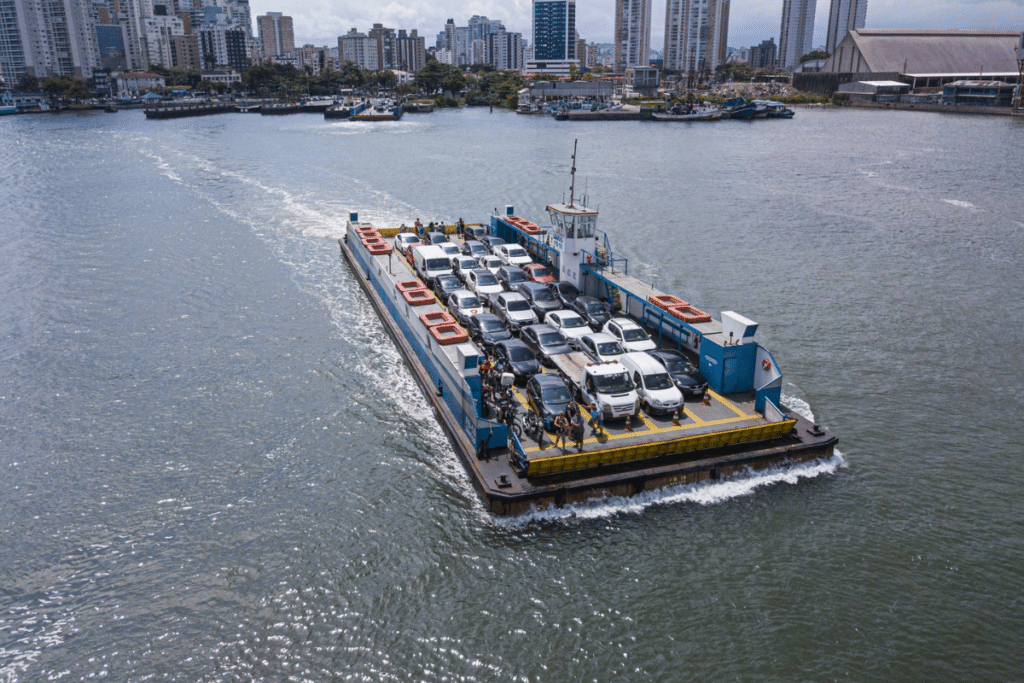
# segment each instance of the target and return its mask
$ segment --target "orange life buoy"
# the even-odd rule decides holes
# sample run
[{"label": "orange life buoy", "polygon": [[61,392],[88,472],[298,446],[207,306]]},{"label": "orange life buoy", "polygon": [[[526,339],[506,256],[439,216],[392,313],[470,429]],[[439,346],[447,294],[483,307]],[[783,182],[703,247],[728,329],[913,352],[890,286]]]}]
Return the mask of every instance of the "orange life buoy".
[{"label": "orange life buoy", "polygon": [[424,325],[429,328],[434,326],[448,324],[457,324],[456,319],[448,313],[443,311],[435,311],[420,315],[419,318]]},{"label": "orange life buoy", "polygon": [[430,304],[436,301],[432,293],[426,289],[416,289],[403,292],[403,297],[409,305],[416,306]]},{"label": "orange life buoy", "polygon": [[423,283],[418,280],[411,280],[407,281],[403,281],[396,283],[396,288],[401,292],[405,292],[420,289],[424,289]]},{"label": "orange life buoy", "polygon": [[456,324],[442,324],[429,327],[428,329],[436,341],[441,345],[445,345],[466,342],[468,339],[468,334],[463,328]]},{"label": "orange life buoy", "polygon": [[649,296],[648,301],[658,307],[666,310],[672,306],[687,306],[689,303],[673,295],[665,294],[660,295],[653,295]]},{"label": "orange life buoy", "polygon": [[766,371],[770,371],[772,367],[771,363],[768,359],[764,359],[762,362],[762,368]]},{"label": "orange life buoy", "polygon": [[381,255],[388,254],[392,251],[392,247],[385,243],[382,242],[378,243],[374,243],[367,246],[368,252],[372,255]]},{"label": "orange life buoy", "polygon": [[711,322],[711,315],[695,307],[688,305],[673,305],[666,308],[667,312],[685,322],[691,324]]}]

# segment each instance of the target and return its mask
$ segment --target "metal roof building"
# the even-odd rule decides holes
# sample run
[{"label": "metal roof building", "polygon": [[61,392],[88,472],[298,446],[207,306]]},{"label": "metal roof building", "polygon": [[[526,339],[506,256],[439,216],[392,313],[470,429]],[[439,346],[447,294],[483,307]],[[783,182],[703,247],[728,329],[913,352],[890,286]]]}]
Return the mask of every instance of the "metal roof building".
[{"label": "metal roof building", "polygon": [[1019,72],[1016,52],[1021,40],[1021,32],[968,30],[898,30],[861,29],[850,31],[836,48],[835,52],[825,63],[817,75],[819,80],[803,88],[794,80],[794,87],[830,93],[843,83],[867,80],[900,80],[916,88],[939,88],[947,83],[968,78],[1016,82]]}]

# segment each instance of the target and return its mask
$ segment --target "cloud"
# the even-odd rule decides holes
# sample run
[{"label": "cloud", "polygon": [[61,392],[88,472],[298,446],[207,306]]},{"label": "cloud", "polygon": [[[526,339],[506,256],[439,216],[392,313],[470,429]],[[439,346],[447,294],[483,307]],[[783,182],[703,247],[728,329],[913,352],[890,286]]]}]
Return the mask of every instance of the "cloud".
[{"label": "cloud", "polygon": [[[395,29],[417,29],[431,47],[449,17],[462,27],[474,14],[501,20],[509,31],[521,32],[529,41],[532,28],[532,0],[471,0],[465,3],[440,5],[426,0],[409,0],[405,2],[341,2],[337,0],[249,0],[253,17],[272,10],[292,16],[296,43],[335,46],[339,37],[354,27],[365,34],[376,22]],[[1024,0],[868,0],[867,28],[941,28],[1024,30]],[[729,45],[737,47],[755,45],[768,38],[778,39],[783,0],[732,0],[730,10]],[[579,34],[589,42],[609,42],[613,33],[615,0],[577,0],[577,21]],[[652,10],[652,48],[661,49],[664,41],[665,0],[654,0]],[[830,0],[817,0],[814,45],[824,45]]]}]

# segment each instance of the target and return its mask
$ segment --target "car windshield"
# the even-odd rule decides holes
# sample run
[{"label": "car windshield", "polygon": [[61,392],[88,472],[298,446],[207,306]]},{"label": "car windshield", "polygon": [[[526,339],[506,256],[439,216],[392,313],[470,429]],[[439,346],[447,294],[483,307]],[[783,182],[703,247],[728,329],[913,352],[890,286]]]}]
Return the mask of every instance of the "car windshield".
[{"label": "car windshield", "polygon": [[435,270],[450,269],[451,266],[450,261],[444,258],[434,258],[432,259],[426,259],[426,265],[428,270]]},{"label": "car windshield", "polygon": [[486,247],[482,244],[478,242],[472,242],[469,247],[471,253],[476,254],[483,254],[487,253]]},{"label": "car windshield", "polygon": [[624,340],[629,342],[640,341],[645,341],[649,339],[649,337],[643,329],[637,328],[626,328],[622,330]]},{"label": "car windshield", "polygon": [[512,346],[507,349],[508,351],[509,359],[513,362],[523,362],[533,360],[532,352],[526,346]]},{"label": "car windshield", "polygon": [[610,356],[623,354],[624,352],[621,346],[615,340],[610,342],[602,342],[597,344],[598,353],[602,356]]},{"label": "car windshield", "polygon": [[530,309],[528,302],[524,300],[513,300],[508,302],[507,306],[507,310],[512,311],[525,311]]},{"label": "car windshield", "polygon": [[644,382],[648,390],[660,390],[672,388],[673,383],[667,373],[656,373],[654,374],[649,374],[644,376]]},{"label": "car windshield", "polygon": [[550,276],[551,274],[549,270],[545,267],[541,266],[539,267],[535,267],[531,270],[535,278],[540,278],[546,276]]},{"label": "car windshield", "polygon": [[563,282],[558,285],[560,291],[562,295],[569,297],[571,296],[574,297],[579,295],[579,290],[575,286],[567,282]]},{"label": "car windshield", "polygon": [[480,330],[491,333],[503,331],[506,330],[500,320],[492,319],[480,321]]},{"label": "car windshield", "polygon": [[601,315],[609,315],[606,307],[603,303],[597,302],[586,304],[586,310],[588,314],[596,316]]},{"label": "car windshield", "polygon": [[539,342],[541,346],[548,346],[561,345],[565,344],[565,339],[559,332],[552,332],[542,333],[539,338]]},{"label": "car windshield", "polygon": [[479,273],[476,275],[477,285],[483,286],[498,285],[498,281],[496,277],[488,271],[484,273]]},{"label": "car windshield", "polygon": [[674,357],[663,358],[662,359],[665,363],[668,371],[674,374],[692,374],[696,370],[691,363],[685,359]]},{"label": "car windshield", "polygon": [[509,270],[508,273],[508,283],[515,283],[528,281],[526,274],[521,271],[517,270]]},{"label": "car windshield", "polygon": [[460,285],[458,279],[453,276],[439,276],[437,280],[440,287],[445,288]]},{"label": "car windshield", "polygon": [[554,295],[547,289],[537,289],[534,294],[534,300],[540,302],[548,302],[555,301]]},{"label": "car windshield", "polygon": [[510,248],[508,251],[508,255],[511,257],[521,257],[528,256],[527,252],[521,248]]},{"label": "car windshield", "polygon": [[595,386],[598,392],[605,393],[611,393],[631,391],[634,387],[632,381],[627,373],[623,372],[614,374],[593,377]]},{"label": "car windshield", "polygon": [[586,325],[585,321],[582,318],[573,316],[574,317],[562,317],[562,328],[576,328],[585,327]]},{"label": "car windshield", "polygon": [[478,298],[474,296],[467,296],[460,299],[458,305],[461,308],[479,308],[481,304]]},{"label": "car windshield", "polygon": [[485,267],[489,268],[496,267],[500,266],[501,262],[499,258],[495,257],[488,257],[485,261]]},{"label": "car windshield", "polygon": [[553,385],[553,386],[542,388],[542,397],[545,403],[567,403],[571,400],[571,396],[564,385]]}]

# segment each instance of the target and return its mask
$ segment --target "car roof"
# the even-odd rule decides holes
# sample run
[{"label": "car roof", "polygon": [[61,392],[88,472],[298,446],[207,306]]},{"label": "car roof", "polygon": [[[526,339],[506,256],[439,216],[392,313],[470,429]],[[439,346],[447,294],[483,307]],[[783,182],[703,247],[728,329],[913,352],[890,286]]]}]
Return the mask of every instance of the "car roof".
[{"label": "car roof", "polygon": [[583,334],[583,338],[588,338],[592,339],[595,343],[606,342],[619,342],[616,338],[609,334],[601,332],[597,332],[584,335]]},{"label": "car roof", "polygon": [[545,284],[532,281],[524,283],[520,286],[521,291],[523,289],[532,290],[530,291],[542,290],[549,291]]},{"label": "car roof", "polygon": [[499,298],[502,298],[507,301],[518,300],[526,300],[523,295],[517,292],[504,292],[499,294]]},{"label": "car roof", "polygon": [[640,328],[641,326],[634,321],[628,318],[622,317],[616,317],[609,320],[608,322],[613,322],[624,328],[627,327],[633,327]]},{"label": "car roof", "polygon": [[560,384],[565,388],[565,382],[557,374],[549,373],[540,373],[531,378],[532,381],[539,385],[550,384],[548,385]]},{"label": "car roof", "polygon": [[450,296],[457,296],[460,298],[471,297],[478,298],[476,294],[465,288],[461,288],[450,292]]},{"label": "car roof", "polygon": [[581,295],[574,301],[587,304],[591,303],[604,303],[595,297],[587,295]]},{"label": "car roof", "polygon": [[507,348],[520,347],[527,349],[529,352],[529,347],[525,343],[518,339],[512,338],[513,339],[502,340],[496,343],[496,345],[500,345]]},{"label": "car roof", "polygon": [[556,332],[557,330],[552,326],[546,323],[535,324],[526,326],[522,328],[523,330],[528,329],[535,329],[538,333],[545,332]]},{"label": "car roof", "polygon": [[491,321],[502,322],[500,318],[493,314],[489,313],[481,313],[479,314],[473,314],[472,318],[482,321]]}]

